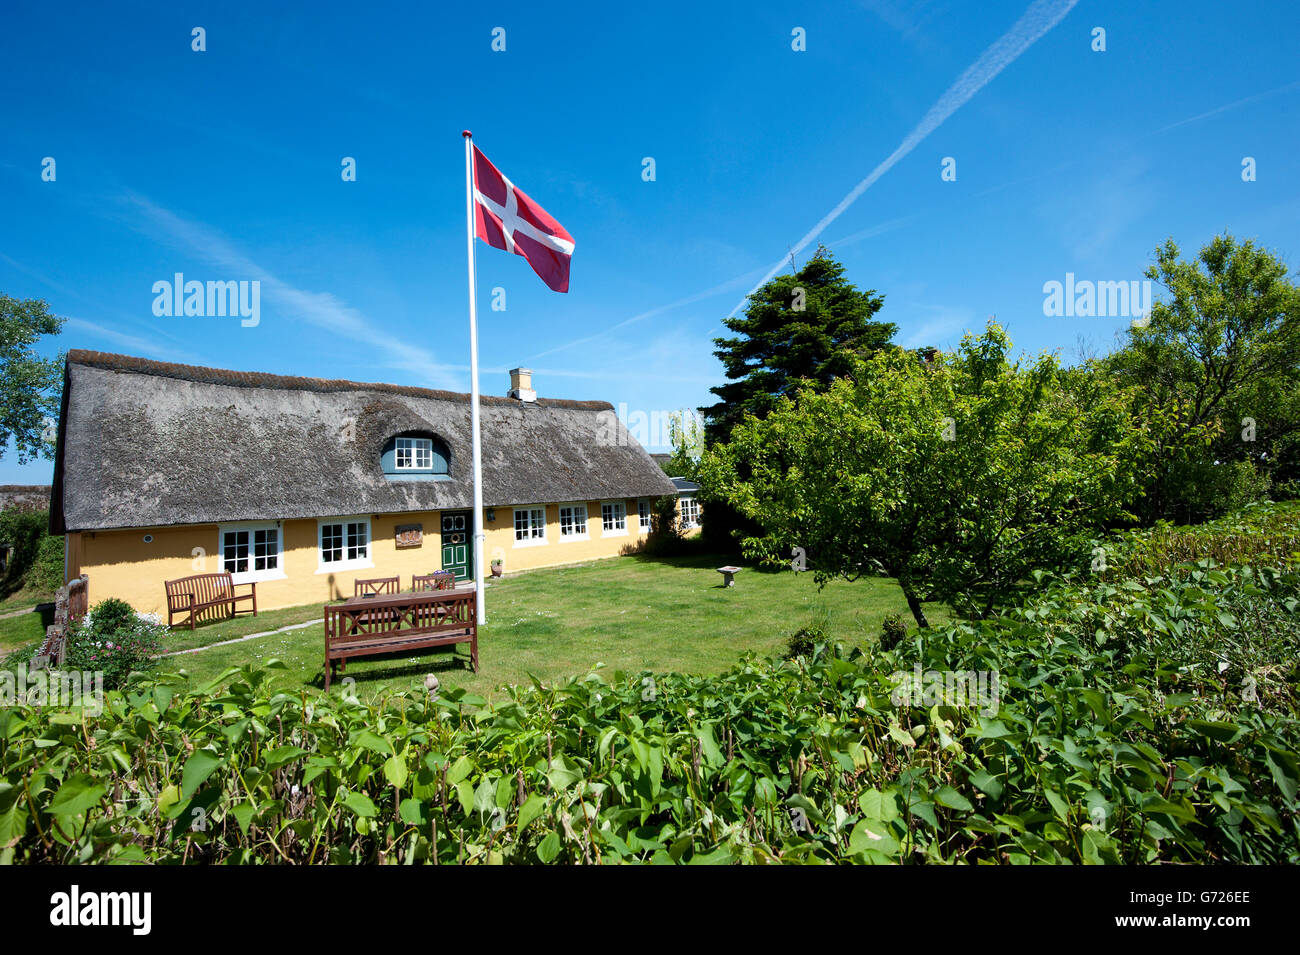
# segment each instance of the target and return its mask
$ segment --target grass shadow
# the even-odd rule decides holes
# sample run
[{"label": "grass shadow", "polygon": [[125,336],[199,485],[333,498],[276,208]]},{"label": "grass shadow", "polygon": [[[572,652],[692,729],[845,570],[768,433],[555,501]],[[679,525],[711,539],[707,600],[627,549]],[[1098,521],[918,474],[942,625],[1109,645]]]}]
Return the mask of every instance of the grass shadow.
[{"label": "grass shadow", "polygon": [[[437,674],[458,670],[472,672],[469,665],[470,658],[468,649],[463,653],[457,652],[461,644],[447,647],[421,650],[426,655],[419,660],[401,665],[397,661],[404,657],[409,659],[410,651],[380,654],[352,659],[353,669],[346,671],[337,668],[331,680],[332,685],[342,683],[345,678],[352,677],[358,685],[420,677],[431,672]],[[310,685],[323,690],[324,684],[324,668],[310,681]],[[388,663],[388,666],[354,669],[357,663],[371,661]]]}]

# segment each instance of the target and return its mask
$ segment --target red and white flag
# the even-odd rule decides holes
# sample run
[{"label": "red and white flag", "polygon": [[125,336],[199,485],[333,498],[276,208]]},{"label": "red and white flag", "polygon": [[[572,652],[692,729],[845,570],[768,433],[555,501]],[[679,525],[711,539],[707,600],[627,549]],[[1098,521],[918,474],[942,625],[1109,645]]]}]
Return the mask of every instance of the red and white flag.
[{"label": "red and white flag", "polygon": [[572,236],[552,217],[507,178],[473,144],[474,191],[476,236],[491,246],[523,256],[552,291],[568,292],[570,263],[575,246]]}]

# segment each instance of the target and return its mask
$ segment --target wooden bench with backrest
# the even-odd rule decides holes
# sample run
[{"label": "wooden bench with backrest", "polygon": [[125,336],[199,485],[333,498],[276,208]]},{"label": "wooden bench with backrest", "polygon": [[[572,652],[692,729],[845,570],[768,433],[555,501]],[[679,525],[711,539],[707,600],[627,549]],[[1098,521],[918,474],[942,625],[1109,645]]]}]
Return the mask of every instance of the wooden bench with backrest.
[{"label": "wooden bench with backrest", "polygon": [[455,573],[450,571],[437,571],[427,575],[413,575],[412,590],[416,592],[430,590],[450,590],[455,588]]},{"label": "wooden bench with backrest", "polygon": [[468,643],[470,647],[470,663],[473,670],[478,671],[476,595],[472,590],[453,590],[371,597],[355,597],[343,603],[325,606],[325,689],[329,690],[335,663],[345,672],[348,658]]},{"label": "wooden bench with backrest", "polygon": [[[194,575],[165,582],[168,608],[168,627],[172,626],[174,618],[177,614],[189,613],[189,626],[192,631],[199,617],[207,611],[223,608],[232,619],[239,612],[257,614],[255,583],[234,585],[229,571]],[[249,586],[250,592],[236,595],[234,586]],[[251,600],[251,608],[239,610],[238,603]]]},{"label": "wooden bench with backrest", "polygon": [[400,590],[400,580],[398,576],[369,579],[359,579],[354,582],[354,596],[361,596],[368,593],[381,594],[397,594]]}]

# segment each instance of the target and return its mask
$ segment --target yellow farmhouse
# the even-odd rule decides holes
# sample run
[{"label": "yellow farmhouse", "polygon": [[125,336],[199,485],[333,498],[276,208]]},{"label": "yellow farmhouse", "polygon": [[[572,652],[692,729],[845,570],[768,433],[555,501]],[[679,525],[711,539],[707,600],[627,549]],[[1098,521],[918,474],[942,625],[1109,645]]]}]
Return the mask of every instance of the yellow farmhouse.
[{"label": "yellow farmhouse", "polygon": [[[412,576],[450,569],[461,579],[473,579],[470,396],[412,387],[220,370],[86,351],[68,353],[51,504],[52,532],[65,534],[68,579],[86,573],[92,602],[117,596],[142,612],[166,613],[165,581],[197,573],[229,571],[235,583],[255,582],[259,610],[352,597],[355,579],[398,576],[406,589]],[[516,368],[508,397],[481,397],[486,559],[508,572],[613,556],[636,549],[649,531],[652,502],[679,491],[618,420],[610,403],[541,399],[532,389],[530,372]]]}]

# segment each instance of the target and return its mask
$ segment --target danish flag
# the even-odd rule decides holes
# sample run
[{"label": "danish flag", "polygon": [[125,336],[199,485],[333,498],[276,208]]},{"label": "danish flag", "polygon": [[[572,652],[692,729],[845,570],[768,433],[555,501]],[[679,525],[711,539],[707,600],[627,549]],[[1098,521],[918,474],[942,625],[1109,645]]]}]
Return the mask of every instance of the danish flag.
[{"label": "danish flag", "polygon": [[492,246],[524,257],[536,273],[553,291],[568,292],[570,263],[575,246],[573,238],[559,223],[500,172],[472,143],[473,154],[475,217],[475,229],[477,237]]}]

